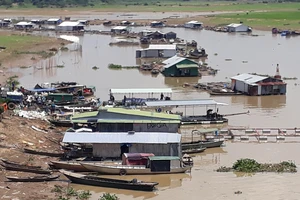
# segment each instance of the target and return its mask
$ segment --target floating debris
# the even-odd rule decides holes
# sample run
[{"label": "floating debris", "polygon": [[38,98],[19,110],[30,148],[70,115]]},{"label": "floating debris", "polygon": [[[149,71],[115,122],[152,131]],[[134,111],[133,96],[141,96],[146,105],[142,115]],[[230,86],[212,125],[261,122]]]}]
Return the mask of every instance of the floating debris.
[{"label": "floating debris", "polygon": [[225,59],[225,61],[232,61],[232,59]]},{"label": "floating debris", "polygon": [[242,63],[248,63],[248,61],[242,61]]},{"label": "floating debris", "polygon": [[96,66],[95,66],[91,68],[94,70],[96,70],[100,68]]},{"label": "floating debris", "polygon": [[58,65],[55,67],[60,68],[64,68],[66,66],[62,65]]}]

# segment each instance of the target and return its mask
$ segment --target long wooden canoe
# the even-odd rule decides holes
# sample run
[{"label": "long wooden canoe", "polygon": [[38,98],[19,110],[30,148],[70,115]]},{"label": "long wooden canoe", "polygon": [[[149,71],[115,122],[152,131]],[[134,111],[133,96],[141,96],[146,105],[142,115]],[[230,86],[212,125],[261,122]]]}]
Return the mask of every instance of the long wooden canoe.
[{"label": "long wooden canoe", "polygon": [[49,152],[38,150],[26,148],[24,148],[24,152],[27,153],[39,155],[42,155],[52,157],[63,157],[64,153],[62,152]]},{"label": "long wooden canoe", "polygon": [[14,162],[1,158],[1,161],[6,164],[14,165],[18,166],[31,168],[35,169],[39,169],[42,167],[40,166],[31,166],[23,164],[21,164]]},{"label": "long wooden canoe", "polygon": [[78,172],[82,172],[89,171],[78,162],[74,161],[50,161],[49,165],[54,168],[58,169],[62,169]]},{"label": "long wooden canoe", "polygon": [[25,166],[10,165],[10,164],[1,163],[1,164],[6,170],[19,171],[28,172],[40,174],[50,174],[51,172],[50,170],[46,170],[38,168],[32,168]]},{"label": "long wooden canoe", "polygon": [[194,154],[204,152],[206,149],[206,147],[203,148],[191,149],[182,150],[182,153],[185,154]]},{"label": "long wooden canoe", "polygon": [[25,177],[20,177],[6,176],[6,177],[9,181],[16,182],[38,182],[51,181],[56,179],[60,177],[60,175],[50,175],[48,176],[41,176]]},{"label": "long wooden canoe", "polygon": [[89,175],[85,175],[77,173],[73,173],[65,170],[60,170],[60,172],[64,174],[71,182],[79,184],[96,186],[103,187],[113,188],[124,189],[132,190],[149,191],[153,191],[155,187],[159,183],[155,182],[145,182],[134,179],[131,181],[116,179],[106,178],[102,178],[97,176]]}]

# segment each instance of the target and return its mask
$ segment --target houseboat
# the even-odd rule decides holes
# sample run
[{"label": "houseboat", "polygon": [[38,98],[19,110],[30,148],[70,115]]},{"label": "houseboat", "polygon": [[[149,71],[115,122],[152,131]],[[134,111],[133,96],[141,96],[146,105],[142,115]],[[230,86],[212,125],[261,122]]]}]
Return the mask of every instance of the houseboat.
[{"label": "houseboat", "polygon": [[[190,124],[218,124],[227,123],[228,121],[229,120],[222,115],[218,114],[218,111],[217,106],[224,106],[228,104],[217,102],[212,99],[202,99],[200,100],[177,100],[163,101],[159,101],[145,102],[147,107],[150,108],[154,108],[158,112],[164,112],[168,113],[172,115],[174,113],[170,110],[175,107],[177,108],[179,107],[183,107],[184,111],[181,115],[181,124],[185,125]],[[186,111],[187,107],[192,107],[194,114],[194,110],[196,106],[205,106],[206,108],[206,115],[187,115]],[[215,112],[213,112],[213,109],[208,109],[209,105],[215,107]]]},{"label": "houseboat", "polygon": [[86,163],[82,162],[81,165],[88,169],[88,170],[105,174],[118,175],[134,175],[155,174],[167,174],[180,173],[184,173],[187,171],[191,170],[192,166],[188,165],[189,166],[185,166],[180,158],[175,156],[149,156],[148,159],[147,164],[143,165],[109,165],[97,163]]}]

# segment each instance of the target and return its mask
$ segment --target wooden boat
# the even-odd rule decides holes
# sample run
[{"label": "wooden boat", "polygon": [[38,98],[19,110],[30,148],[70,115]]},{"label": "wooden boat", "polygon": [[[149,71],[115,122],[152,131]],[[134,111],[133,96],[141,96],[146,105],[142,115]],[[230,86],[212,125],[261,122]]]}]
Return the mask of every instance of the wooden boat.
[{"label": "wooden boat", "polygon": [[194,154],[204,152],[206,149],[206,147],[203,148],[191,149],[182,150],[182,153],[187,154]]},{"label": "wooden boat", "polygon": [[49,119],[48,121],[52,124],[56,126],[57,127],[72,127],[73,125],[71,121],[72,120],[59,120]]},{"label": "wooden boat", "polygon": [[182,151],[192,149],[208,148],[212,148],[219,147],[224,143],[224,140],[216,140],[218,141],[211,140],[213,141],[207,140],[198,140],[200,141],[190,142],[186,142],[182,143]]},{"label": "wooden boat", "polygon": [[89,171],[78,162],[74,161],[50,161],[49,166],[50,164],[52,168],[53,167],[57,169],[64,169],[73,171],[78,172],[82,172]]},{"label": "wooden boat", "polygon": [[6,164],[18,166],[22,167],[26,167],[34,169],[41,169],[41,166],[32,166],[21,164],[6,160],[7,159],[2,159],[1,157],[1,161]]},{"label": "wooden boat", "polygon": [[91,175],[85,175],[77,173],[73,173],[65,170],[60,170],[60,172],[64,174],[71,182],[80,184],[96,186],[123,189],[133,190],[148,191],[153,191],[155,187],[159,183],[155,182],[150,182],[136,181],[138,180],[134,179],[131,181],[116,179],[107,178],[103,178]]},{"label": "wooden boat", "polygon": [[7,170],[18,171],[28,172],[40,174],[50,174],[51,172],[52,171],[37,168],[33,168],[24,166],[20,166],[7,164],[2,163],[1,165]]},{"label": "wooden boat", "polygon": [[16,182],[38,182],[51,181],[56,179],[60,177],[60,175],[50,175],[48,176],[41,176],[25,177],[20,177],[6,176],[6,177],[9,181]]},{"label": "wooden boat", "polygon": [[[157,174],[165,174],[184,173],[192,168],[192,166],[185,166],[182,162],[179,157],[167,156],[152,156],[147,158],[149,161],[147,165],[125,165],[119,164],[113,165],[109,165],[101,163],[87,163],[81,162],[80,164],[90,171],[99,172],[99,173],[115,175],[127,175],[125,174],[132,175]],[[162,167],[161,163],[163,162],[165,163]]]},{"label": "wooden boat", "polygon": [[65,154],[62,152],[63,153],[57,152],[47,152],[39,150],[30,149],[28,148],[24,148],[24,152],[27,153],[39,155],[42,155],[52,157],[61,157]]}]

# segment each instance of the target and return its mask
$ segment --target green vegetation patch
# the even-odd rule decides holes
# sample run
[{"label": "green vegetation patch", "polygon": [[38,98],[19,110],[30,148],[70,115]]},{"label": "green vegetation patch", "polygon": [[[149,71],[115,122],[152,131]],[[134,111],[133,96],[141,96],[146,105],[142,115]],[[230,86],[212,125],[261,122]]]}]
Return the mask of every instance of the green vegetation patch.
[{"label": "green vegetation patch", "polygon": [[227,167],[223,166],[218,169],[217,168],[217,172],[242,172],[246,173],[265,172],[290,173],[294,173],[297,172],[297,166],[292,162],[283,161],[283,162],[273,164],[263,163],[259,163],[255,160],[246,158],[247,159],[240,159],[235,162],[232,167]]},{"label": "green vegetation patch", "polygon": [[39,42],[44,38],[35,36],[27,35],[0,35],[0,45],[7,48],[7,50],[12,50],[19,49],[25,46],[29,45],[33,45]]}]

